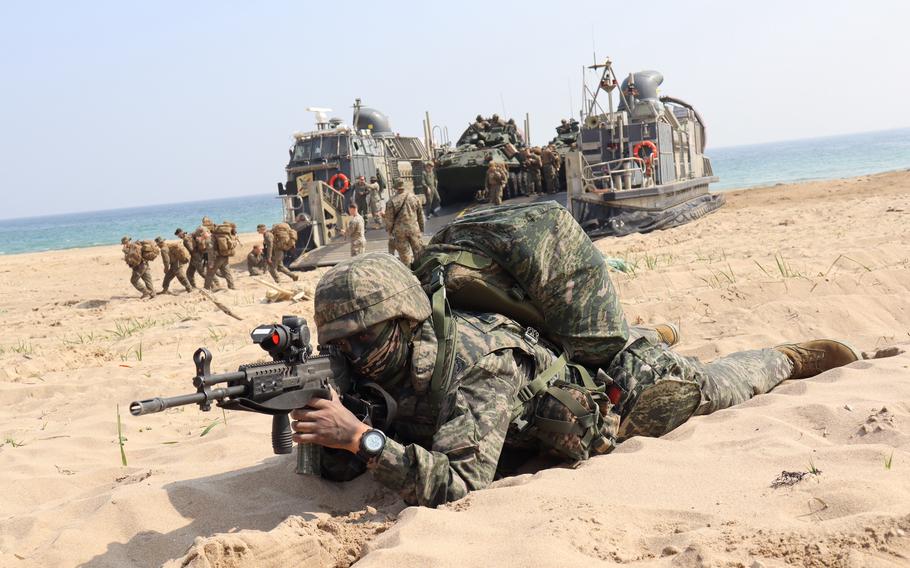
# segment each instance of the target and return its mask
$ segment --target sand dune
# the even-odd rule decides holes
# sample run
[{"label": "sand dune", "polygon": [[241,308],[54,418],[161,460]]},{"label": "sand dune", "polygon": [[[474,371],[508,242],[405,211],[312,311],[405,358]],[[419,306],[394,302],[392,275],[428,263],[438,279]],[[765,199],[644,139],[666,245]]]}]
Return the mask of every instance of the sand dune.
[{"label": "sand dune", "polygon": [[[366,477],[344,485],[296,476],[289,458],[272,456],[267,416],[200,412],[193,407],[135,419],[125,408],[131,400],[152,395],[191,392],[192,350],[206,344],[215,356],[213,370],[224,371],[261,356],[247,334],[256,323],[277,320],[285,312],[312,318],[312,303],[263,304],[264,287],[243,275],[238,290],[217,295],[244,319],[230,319],[197,293],[138,300],[116,246],[0,257],[0,417],[0,566],[160,566],[227,566],[346,565],[369,551],[358,566],[621,564],[671,566],[893,566],[910,564],[910,354],[858,363],[809,380],[790,383],[743,406],[693,420],[662,439],[632,439],[610,454],[570,469],[555,469],[505,480],[439,510],[410,508]],[[910,340],[910,172],[731,193],[725,209],[689,225],[658,233],[598,241],[605,254],[626,258],[636,270],[615,277],[629,319],[636,322],[674,321],[682,328],[680,352],[708,359],[740,349],[821,336],[843,337],[864,350]],[[770,487],[782,472],[804,472],[819,469],[791,486]],[[127,466],[122,466],[117,431],[117,404],[120,408]],[[313,286],[321,272],[307,273],[300,284]]]}]

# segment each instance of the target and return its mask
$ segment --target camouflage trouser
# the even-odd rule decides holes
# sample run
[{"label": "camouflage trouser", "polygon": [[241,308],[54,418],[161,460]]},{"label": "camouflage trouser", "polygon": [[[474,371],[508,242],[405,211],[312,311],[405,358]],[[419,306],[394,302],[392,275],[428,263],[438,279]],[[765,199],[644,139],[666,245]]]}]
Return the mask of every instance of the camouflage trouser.
[{"label": "camouflage trouser", "polygon": [[280,272],[286,275],[296,282],[298,280],[298,276],[291,272],[284,264],[284,251],[273,247],[271,251],[271,262],[268,266],[268,270],[275,282],[280,282],[278,274]]},{"label": "camouflage trouser", "polygon": [[394,232],[392,236],[394,247],[398,254],[401,261],[407,266],[411,265],[415,257],[419,256],[423,248],[423,244],[421,240],[421,236],[419,232],[406,231]]},{"label": "camouflage trouser", "polygon": [[374,222],[381,225],[381,214],[380,201],[379,196],[374,193],[371,193],[371,197],[369,199],[369,212]]},{"label": "camouflage trouser", "polygon": [[533,168],[530,172],[529,178],[530,178],[529,190],[532,195],[543,192],[542,183],[542,174],[540,168]]},{"label": "camouflage trouser", "polygon": [[147,262],[143,261],[137,266],[132,268],[132,274],[130,280],[131,283],[143,296],[149,294],[154,297],[155,293],[150,270]]},{"label": "camouflage trouser", "polygon": [[186,272],[186,277],[192,288],[196,288],[195,275],[199,274],[201,278],[204,278],[206,274],[204,264],[204,260],[202,254],[192,253]]},{"label": "camouflage trouser", "polygon": [[234,281],[229,266],[229,257],[216,255],[214,259],[210,259],[205,278],[205,282],[204,286],[206,290],[213,290],[215,283],[215,278],[216,274],[226,280],[228,289],[235,289]]},{"label": "camouflage trouser", "polygon": [[256,276],[263,275],[264,273],[263,269],[257,266],[252,266],[248,267],[248,269],[250,276]]},{"label": "camouflage trouser", "polygon": [[499,185],[491,185],[488,190],[489,202],[494,205],[500,205],[502,202],[502,194],[503,188]]},{"label": "camouflage trouser", "polygon": [[559,191],[558,172],[557,167],[551,164],[543,165],[543,173],[546,183],[546,189],[547,193],[555,193]]},{"label": "camouflage trouser", "polygon": [[441,201],[437,188],[432,186],[427,188],[426,202],[427,214],[432,214],[441,206]]},{"label": "camouflage trouser", "polygon": [[622,440],[636,435],[658,437],[670,432],[694,415],[705,415],[743,402],[758,394],[766,393],[791,376],[793,364],[785,354],[773,349],[766,349],[738,352],[706,363],[676,354],[663,344],[652,344],[645,336],[629,345],[615,357],[606,372],[626,393],[622,401],[622,420],[618,438]]},{"label": "camouflage trouser", "polygon": [[175,277],[181,285],[183,285],[188,292],[193,288],[190,284],[184,271],[184,263],[182,262],[172,261],[169,268],[165,274],[162,286],[162,291],[167,292],[170,284]]},{"label": "camouflage trouser", "polygon": [[365,240],[359,239],[351,241],[351,257],[358,256],[358,255],[363,254],[365,246]]}]

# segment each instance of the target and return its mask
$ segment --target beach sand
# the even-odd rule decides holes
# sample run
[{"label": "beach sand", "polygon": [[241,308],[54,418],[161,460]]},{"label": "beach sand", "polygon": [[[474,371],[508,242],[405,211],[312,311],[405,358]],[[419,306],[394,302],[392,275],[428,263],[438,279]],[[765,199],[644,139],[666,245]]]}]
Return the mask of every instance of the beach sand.
[{"label": "beach sand", "polygon": [[[244,320],[233,320],[196,292],[140,301],[116,246],[0,257],[0,524],[0,566],[130,566],[255,567],[347,565],[364,555],[358,566],[558,566],[628,564],[636,566],[902,566],[910,564],[910,353],[852,364],[808,380],[790,382],[739,407],[693,419],[662,439],[635,438],[576,468],[558,468],[503,480],[440,509],[409,508],[368,476],[342,485],[295,475],[292,457],[272,455],[267,416],[243,413],[201,412],[194,406],[136,418],[127,411],[130,400],[192,392],[192,351],[205,344],[214,355],[213,372],[228,371],[263,354],[248,341],[251,327],[290,313],[313,319],[313,302],[263,304],[265,287],[244,274],[238,277],[238,290],[216,294]],[[726,207],[694,223],[666,231],[597,241],[606,255],[625,258],[635,270],[614,278],[631,323],[675,322],[682,332],[678,352],[708,360],[734,351],[817,337],[841,337],[863,350],[910,342],[910,171],[729,193]],[[810,472],[799,481],[772,489],[781,472]],[[118,405],[127,464],[122,466],[118,438]],[[322,271],[303,274],[299,285],[313,287]],[[152,268],[160,287],[161,263]],[[245,252],[256,236],[244,235]]]}]

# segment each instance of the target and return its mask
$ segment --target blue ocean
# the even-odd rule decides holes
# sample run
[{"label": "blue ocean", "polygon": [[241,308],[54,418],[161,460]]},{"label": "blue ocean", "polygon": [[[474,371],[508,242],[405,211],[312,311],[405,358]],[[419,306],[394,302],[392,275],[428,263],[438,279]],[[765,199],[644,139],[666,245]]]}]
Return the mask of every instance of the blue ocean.
[{"label": "blue ocean", "polygon": [[[113,210],[7,220],[0,220],[0,255],[119,243],[120,236],[130,235],[136,238],[152,238],[159,235],[172,240],[175,227],[192,230],[199,225],[202,216],[207,215],[218,221],[228,219],[236,223],[241,232],[253,232],[258,223],[272,224],[282,220],[281,204],[276,194],[250,196]],[[720,181],[711,187],[716,190],[757,187],[817,179],[833,179],[910,168],[910,128],[895,130],[723,148],[707,148],[714,170]]]}]

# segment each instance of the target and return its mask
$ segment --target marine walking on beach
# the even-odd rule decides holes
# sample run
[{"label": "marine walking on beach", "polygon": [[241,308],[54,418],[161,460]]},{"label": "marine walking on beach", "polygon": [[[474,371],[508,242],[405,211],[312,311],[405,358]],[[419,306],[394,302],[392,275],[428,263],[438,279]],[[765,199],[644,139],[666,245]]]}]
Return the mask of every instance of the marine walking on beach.
[{"label": "marine walking on beach", "polygon": [[190,284],[184,272],[184,266],[188,263],[190,255],[182,243],[167,243],[162,237],[158,236],[155,241],[159,248],[164,270],[164,276],[162,284],[162,293],[170,293],[169,288],[170,283],[176,278],[181,285],[183,285],[187,292],[191,292],[193,288]]},{"label": "marine walking on beach", "polygon": [[[290,227],[286,224],[276,224],[271,231],[263,224],[258,224],[257,229],[263,239],[263,249],[269,272],[275,282],[280,282],[279,272],[286,275],[294,281],[298,281],[298,276],[290,271],[284,264],[284,255],[286,251],[293,247],[293,243],[288,240],[297,236],[295,232],[292,237]],[[280,231],[280,235],[276,238],[275,229]]]},{"label": "marine walking on beach", "polygon": [[152,298],[156,295],[148,262],[157,256],[157,246],[153,243],[146,241],[132,242],[131,237],[125,236],[121,240],[122,249],[124,256],[124,260],[131,269],[130,283],[141,294],[141,298]]}]

